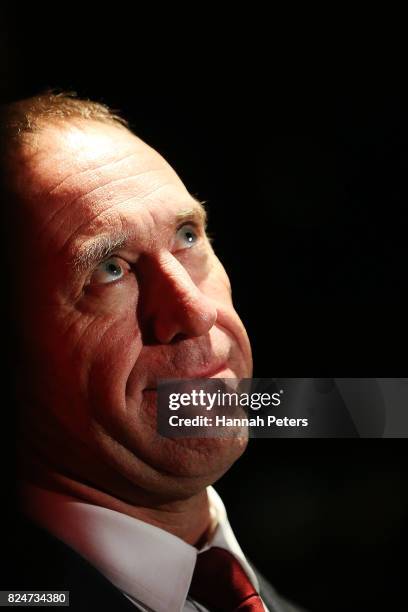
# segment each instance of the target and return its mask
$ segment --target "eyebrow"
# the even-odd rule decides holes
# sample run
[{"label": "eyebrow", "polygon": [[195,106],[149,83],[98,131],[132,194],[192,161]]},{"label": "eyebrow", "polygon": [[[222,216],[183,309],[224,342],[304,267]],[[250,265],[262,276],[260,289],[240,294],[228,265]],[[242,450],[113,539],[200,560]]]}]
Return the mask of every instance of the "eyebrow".
[{"label": "eyebrow", "polygon": [[[132,230],[123,230],[99,235],[83,244],[71,261],[76,272],[80,273],[84,273],[102,261],[108,258],[116,251],[126,246],[126,245],[135,233],[134,229]],[[207,219],[207,213],[204,207],[205,201],[199,201],[194,198],[196,205],[181,210],[174,216],[175,226],[189,221],[193,221],[203,225],[206,229]]]}]

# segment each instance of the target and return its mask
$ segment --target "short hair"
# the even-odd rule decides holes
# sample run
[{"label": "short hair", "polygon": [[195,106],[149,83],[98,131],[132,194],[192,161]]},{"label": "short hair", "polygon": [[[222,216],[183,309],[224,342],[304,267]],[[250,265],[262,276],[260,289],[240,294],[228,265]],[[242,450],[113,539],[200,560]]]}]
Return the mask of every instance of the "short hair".
[{"label": "short hair", "polygon": [[72,119],[81,119],[98,121],[128,128],[128,123],[117,112],[104,104],[86,99],[79,98],[75,92],[56,92],[52,90],[48,90],[32,97],[8,103],[0,108],[0,136],[3,146],[12,141],[24,140],[24,135],[40,131],[48,123],[66,122]]}]

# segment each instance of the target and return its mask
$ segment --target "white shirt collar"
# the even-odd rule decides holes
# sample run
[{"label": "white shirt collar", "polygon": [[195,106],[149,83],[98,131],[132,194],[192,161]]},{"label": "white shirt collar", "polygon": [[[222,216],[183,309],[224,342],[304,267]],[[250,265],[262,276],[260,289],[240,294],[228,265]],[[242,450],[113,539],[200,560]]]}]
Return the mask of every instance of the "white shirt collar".
[{"label": "white shirt collar", "polygon": [[[71,547],[86,559],[120,590],[145,606],[158,612],[181,611],[185,604],[198,552],[196,548],[166,531],[119,512],[80,501],[72,497],[40,488],[30,484],[24,484],[24,492],[30,503],[24,510],[34,521]],[[255,588],[259,590],[258,582],[255,574],[246,560],[230,526],[222,500],[212,487],[207,488],[211,510],[216,516],[218,525],[211,542],[204,547],[201,552],[215,545],[230,551],[239,561]]]}]

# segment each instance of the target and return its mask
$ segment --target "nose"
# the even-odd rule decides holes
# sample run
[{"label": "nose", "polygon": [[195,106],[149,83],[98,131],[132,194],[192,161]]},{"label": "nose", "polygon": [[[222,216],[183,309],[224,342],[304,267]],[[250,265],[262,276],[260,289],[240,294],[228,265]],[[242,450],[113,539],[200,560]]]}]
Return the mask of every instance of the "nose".
[{"label": "nose", "polygon": [[138,315],[143,337],[146,343],[153,343],[168,344],[183,338],[196,337],[204,335],[213,327],[217,318],[217,310],[215,305],[199,288],[183,265],[170,252],[163,252],[156,256],[147,257],[139,261],[138,273],[140,292],[138,310]]}]

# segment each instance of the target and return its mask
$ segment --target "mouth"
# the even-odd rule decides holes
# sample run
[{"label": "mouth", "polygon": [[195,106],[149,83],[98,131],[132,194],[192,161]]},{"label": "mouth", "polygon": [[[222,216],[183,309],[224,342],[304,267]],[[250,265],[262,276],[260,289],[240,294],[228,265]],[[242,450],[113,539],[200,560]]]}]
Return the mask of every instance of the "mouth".
[{"label": "mouth", "polygon": [[[228,368],[227,361],[220,364],[211,364],[208,368],[194,371],[186,371],[182,376],[174,377],[173,378],[177,379],[185,379],[187,380],[192,379],[199,379],[212,378],[217,377],[221,378],[223,377],[218,375],[225,373],[226,377],[231,377],[231,372]],[[157,386],[149,386],[144,389],[142,393],[149,392],[157,392]],[[157,377],[157,379],[164,378],[171,378],[171,376],[161,376],[161,375]]]}]

